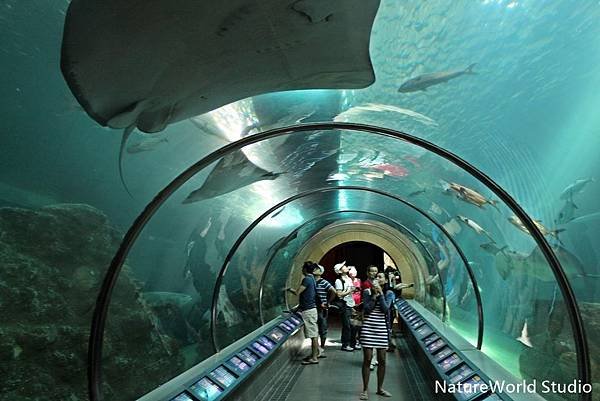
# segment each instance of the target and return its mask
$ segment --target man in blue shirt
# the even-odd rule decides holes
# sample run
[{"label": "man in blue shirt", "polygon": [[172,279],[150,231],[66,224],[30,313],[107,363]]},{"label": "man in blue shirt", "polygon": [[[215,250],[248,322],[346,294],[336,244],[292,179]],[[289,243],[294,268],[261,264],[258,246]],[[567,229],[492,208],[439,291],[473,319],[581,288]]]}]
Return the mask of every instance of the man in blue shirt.
[{"label": "man in blue shirt", "polygon": [[317,309],[317,295],[316,282],[313,273],[318,264],[308,261],[303,264],[302,271],[304,277],[300,285],[297,290],[290,288],[286,289],[299,297],[299,310],[304,321],[304,336],[311,339],[311,349],[312,353],[310,357],[303,360],[302,364],[306,365],[311,364],[318,364],[319,346],[318,340]]}]

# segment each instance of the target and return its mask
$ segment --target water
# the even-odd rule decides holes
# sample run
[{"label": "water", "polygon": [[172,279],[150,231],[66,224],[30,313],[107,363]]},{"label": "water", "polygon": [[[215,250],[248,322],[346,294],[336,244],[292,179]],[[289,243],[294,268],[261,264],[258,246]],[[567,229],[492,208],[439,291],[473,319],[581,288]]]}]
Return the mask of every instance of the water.
[{"label": "water", "polygon": [[[54,398],[85,397],[85,377],[73,381],[42,370],[39,387],[31,388],[27,371],[46,356],[30,351],[43,339],[51,344],[55,332],[67,335],[75,356],[71,359],[62,348],[51,349],[57,358],[84,369],[85,345],[92,302],[83,302],[85,291],[95,294],[117,242],[104,240],[101,258],[73,246],[71,231],[83,236],[95,226],[120,237],[155,194],[189,165],[230,141],[239,139],[249,123],[258,125],[251,133],[293,123],[340,119],[389,127],[424,138],[457,154],[496,181],[532,216],[549,229],[563,229],[558,238],[546,237],[556,247],[582,311],[592,357],[593,382],[600,382],[597,371],[599,304],[600,245],[597,241],[599,184],[600,107],[600,3],[596,1],[462,1],[408,2],[382,1],[372,32],[370,51],[377,82],[363,90],[291,92],[244,99],[200,118],[205,132],[187,120],[171,125],[162,134],[169,140],[141,153],[125,153],[124,172],[134,198],[129,198],[118,178],[117,161],[121,132],[99,127],[81,109],[67,87],[59,69],[62,31],[68,1],[4,1],[0,5],[0,62],[7,67],[0,76],[3,134],[1,138],[0,205],[35,209],[58,203],[84,203],[106,214],[106,222],[91,212],[72,219],[77,207],[57,217],[55,211],[22,216],[4,208],[0,214],[0,242],[3,252],[2,298],[37,305],[16,315],[0,302],[0,318],[10,324],[3,345],[3,358],[13,373],[0,393],[27,399],[52,387]],[[199,188],[209,174],[208,169],[182,187],[151,221],[132,250],[111,308],[106,352],[112,362],[105,366],[108,394],[124,382],[146,382],[127,389],[123,399],[133,399],[213,352],[208,313],[218,272],[226,254],[244,229],[270,206],[298,192],[335,185],[360,185],[402,195],[450,230],[470,263],[483,299],[485,323],[484,350],[517,377],[545,376],[562,381],[575,375],[574,341],[563,299],[551,270],[537,252],[534,240],[507,221],[512,213],[505,205],[477,207],[444,192],[439,179],[462,184],[493,200],[495,195],[454,166],[411,145],[367,134],[346,131],[333,133],[308,133],[258,144],[244,154],[264,171],[286,173],[273,180],[263,180],[213,199],[182,206],[181,202],[190,192]],[[399,218],[414,232],[422,228],[425,243],[437,259],[445,254],[436,229],[407,209],[400,210],[375,196],[349,192],[290,203],[278,217],[264,220],[242,245],[219,298],[219,323],[230,322],[224,344],[256,327],[260,277],[268,256],[261,252],[311,217],[330,210],[363,208]],[[474,289],[455,250],[449,249],[452,264],[442,273],[448,297],[448,323],[474,342]],[[275,273],[265,278],[265,317],[272,318],[286,305],[278,288],[284,286],[296,252],[325,222],[310,223],[271,259]],[[131,356],[118,360],[126,319],[136,321],[154,360],[133,373]],[[397,93],[401,83],[422,74],[463,69],[474,62],[476,75],[463,75],[420,92]],[[576,219],[563,225],[554,223],[565,202],[559,197],[566,186],[582,178],[596,178],[574,197]],[[55,316],[43,304],[57,301],[59,295],[81,300],[81,319],[65,319],[58,329],[51,324]],[[492,255],[479,246],[490,241],[456,219],[459,214],[478,222],[507,253]],[[21,333],[10,331],[21,321],[37,322],[38,329]],[[161,300],[140,301],[139,293],[163,293]],[[80,265],[64,267],[63,251]],[[522,344],[525,322],[532,349]],[[48,280],[57,283],[49,292],[39,286]],[[19,291],[10,290],[22,270]],[[147,374],[157,382],[140,380],[136,374]],[[439,314],[440,300],[427,303]]]}]

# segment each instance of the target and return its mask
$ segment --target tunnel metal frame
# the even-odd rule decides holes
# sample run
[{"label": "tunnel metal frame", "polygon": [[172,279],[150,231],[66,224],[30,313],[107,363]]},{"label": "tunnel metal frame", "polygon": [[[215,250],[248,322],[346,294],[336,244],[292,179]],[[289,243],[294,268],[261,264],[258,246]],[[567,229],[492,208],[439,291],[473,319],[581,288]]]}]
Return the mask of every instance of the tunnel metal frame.
[{"label": "tunnel metal frame", "polygon": [[[259,289],[259,309],[261,325],[265,324],[263,309],[263,293],[264,283],[270,269],[272,262],[278,251],[284,247],[291,241],[289,238],[308,224],[318,219],[335,214],[344,214],[349,213],[364,214],[378,217],[387,221],[402,229],[408,236],[415,240],[435,265],[440,283],[441,287],[443,304],[442,315],[442,322],[445,322],[446,312],[446,296],[442,279],[439,268],[430,252],[420,239],[408,228],[394,219],[380,213],[370,211],[355,209],[347,210],[334,210],[321,213],[302,223],[286,236],[281,243],[271,254],[265,265],[261,277]],[[286,308],[289,309],[289,305],[286,298]]]},{"label": "tunnel metal frame", "polygon": [[[226,145],[206,156],[189,167],[176,177],[149,202],[126,233],[108,268],[98,294],[93,314],[88,347],[88,388],[91,401],[99,401],[103,399],[100,391],[101,379],[102,349],[106,319],[112,293],[120,271],[129,251],[145,225],[167,199],[186,182],[198,172],[231,152],[251,144],[289,134],[307,131],[322,131],[351,130],[389,137],[409,143],[434,153],[466,171],[482,183],[505,203],[528,230],[547,260],[560,288],[571,325],[577,354],[577,367],[579,379],[585,384],[591,383],[591,364],[583,320],[572,288],[559,260],[539,229],[531,218],[507,192],[488,176],[466,161],[453,153],[430,142],[412,135],[392,129],[357,123],[331,122],[301,124],[277,128],[255,134]],[[581,393],[580,401],[591,401],[592,393]]]},{"label": "tunnel metal frame", "polygon": [[218,314],[217,308],[219,295],[223,280],[225,274],[233,257],[241,244],[245,239],[260,222],[280,208],[296,200],[318,193],[334,192],[342,190],[356,190],[374,193],[393,199],[411,208],[423,216],[433,224],[450,240],[463,262],[467,270],[472,285],[476,300],[478,320],[477,349],[481,350],[483,341],[484,323],[483,307],[480,292],[477,283],[476,277],[465,255],[454,239],[443,226],[421,209],[397,195],[389,193],[385,191],[373,188],[358,186],[341,185],[343,186],[331,186],[316,188],[299,193],[289,197],[272,206],[264,212],[247,227],[237,239],[230,249],[223,262],[219,271],[213,292],[211,308],[211,330],[213,346],[215,352],[219,352],[220,348],[216,341],[217,336],[216,325]]}]

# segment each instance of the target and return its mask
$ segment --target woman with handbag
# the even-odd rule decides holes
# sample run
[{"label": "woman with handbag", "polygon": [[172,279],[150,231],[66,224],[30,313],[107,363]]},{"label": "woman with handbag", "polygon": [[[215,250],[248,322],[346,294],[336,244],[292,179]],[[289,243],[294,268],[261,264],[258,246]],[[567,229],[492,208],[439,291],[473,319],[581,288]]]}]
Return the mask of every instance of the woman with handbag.
[{"label": "woman with handbag", "polygon": [[385,397],[391,397],[390,393],[382,388],[385,375],[386,363],[386,351],[389,345],[388,338],[388,325],[386,316],[390,306],[383,292],[382,286],[377,279],[378,269],[375,265],[368,268],[368,275],[369,279],[363,284],[363,312],[364,316],[363,321],[360,340],[363,348],[363,363],[362,368],[363,386],[363,390],[360,395],[360,400],[368,400],[368,387],[370,372],[370,366],[373,355],[373,349],[377,350],[378,369],[377,370],[377,390],[376,394]]}]

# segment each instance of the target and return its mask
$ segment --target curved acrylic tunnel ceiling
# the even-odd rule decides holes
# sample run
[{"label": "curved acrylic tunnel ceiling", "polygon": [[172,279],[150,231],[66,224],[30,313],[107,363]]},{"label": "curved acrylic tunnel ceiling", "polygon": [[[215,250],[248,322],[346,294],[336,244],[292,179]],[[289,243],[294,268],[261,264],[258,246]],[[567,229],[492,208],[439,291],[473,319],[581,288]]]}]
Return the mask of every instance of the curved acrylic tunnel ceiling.
[{"label": "curved acrylic tunnel ceiling", "polygon": [[[239,298],[240,291],[233,290],[225,292],[222,287],[226,284],[228,289],[239,289],[239,271],[247,267],[248,271],[256,269],[255,276],[260,275],[260,266],[264,266],[262,275],[266,275],[266,270],[270,267],[271,259],[264,265],[260,257],[254,258],[250,264],[245,260],[247,256],[236,259],[232,259],[239,254],[246,255],[256,253],[264,246],[256,246],[256,242],[264,241],[263,230],[254,230],[272,213],[289,205],[295,200],[339,191],[344,197],[353,192],[375,194],[382,198],[372,204],[359,202],[358,204],[367,204],[372,209],[392,200],[408,209],[408,213],[418,213],[422,218],[422,225],[426,227],[427,223],[433,225],[439,232],[451,242],[453,248],[459,256],[456,260],[460,260],[471,285],[471,296],[475,298],[473,309],[469,310],[469,306],[463,305],[462,309],[468,310],[470,315],[476,316],[474,324],[467,319],[463,323],[464,332],[468,334],[477,333],[474,343],[480,348],[483,334],[483,311],[479,292],[479,288],[476,284],[474,274],[463,253],[445,230],[443,226],[437,223],[424,212],[402,199],[390,194],[374,189],[357,187],[338,186],[332,187],[317,188],[296,195],[284,200],[268,209],[244,230],[226,256],[219,271],[213,292],[211,310],[212,314],[211,325],[212,336],[215,350],[219,350],[235,340],[225,330],[218,331],[217,326],[230,329],[233,324],[231,320],[227,320],[225,311],[218,307],[221,303],[221,295],[224,299],[231,298]],[[268,250],[267,255],[274,247],[276,252],[292,235],[294,240],[298,235],[296,230],[276,241]],[[289,269],[295,264],[290,260],[281,268],[279,277],[287,278],[289,274]],[[240,246],[245,243],[250,234],[256,234],[257,239],[247,241],[254,246],[253,250],[244,249],[240,250]],[[235,335],[243,335],[257,328],[251,325],[236,331]],[[389,214],[407,215],[406,211],[399,211],[389,206],[385,210]],[[325,222],[306,217],[307,221],[300,226],[301,229],[309,221],[315,222],[322,228]],[[255,310],[256,302],[250,301],[242,310]],[[238,321],[258,321],[258,316],[245,316],[247,318]],[[427,276],[435,280],[436,272],[432,266]],[[232,266],[233,279],[225,278],[230,266]],[[425,263],[420,260],[412,267],[417,269]],[[258,289],[258,305],[260,310],[260,289]],[[438,276],[437,281],[442,281],[445,273]],[[455,317],[453,323],[459,323],[462,319]],[[387,240],[388,248],[394,244]],[[446,250],[448,260],[452,254]],[[443,288],[438,288],[438,294],[443,292]],[[446,296],[442,295],[443,304]],[[313,232],[318,227],[312,227]],[[280,279],[280,288],[283,283]],[[466,298],[468,294],[462,294]]]},{"label": "curved acrylic tunnel ceiling", "polygon": [[[551,313],[528,320],[530,327],[541,330],[563,317],[559,334],[577,358],[577,362],[567,363],[558,370],[561,379],[575,376],[587,381],[589,373],[589,357],[580,315],[569,282],[569,265],[563,270],[540,230],[511,197],[486,176],[456,156],[427,142],[396,131],[354,124],[326,123],[283,128],[251,136],[224,147],[195,164],[179,176],[152,201],[128,232],[110,268],[98,301],[90,344],[90,384],[92,392],[99,390],[100,356],[109,297],[125,258],[143,229],[144,238],[150,238],[159,226],[163,232],[172,233],[174,242],[183,235],[188,239],[186,250],[176,249],[175,254],[199,252],[203,256],[201,265],[190,267],[216,272],[226,254],[245,227],[278,202],[324,185],[327,190],[346,185],[355,185],[407,199],[421,210],[426,210],[457,244],[456,251],[464,252],[477,277],[485,274],[486,280],[478,280],[485,313],[503,317],[492,321],[486,319],[484,333],[504,334],[503,342],[511,338],[510,346],[522,344],[514,340],[513,331],[522,329],[523,316],[515,315],[510,305],[526,303],[540,305]],[[218,191],[207,197],[208,190],[197,191],[211,181],[211,175],[219,174],[218,163],[243,148],[243,153],[263,163],[264,175],[256,177],[242,186]],[[514,300],[507,296],[504,304],[496,305],[495,291],[505,291],[516,283],[524,284],[529,291]],[[444,289],[449,300],[455,298],[460,291],[451,281],[460,267],[446,264],[443,268],[448,270]],[[495,357],[507,349],[493,335],[484,334],[483,351]],[[497,358],[500,364],[517,376],[532,374],[529,366]],[[338,196],[320,208],[345,209],[352,201],[352,197]],[[402,223],[427,237],[421,222],[410,215],[402,215]],[[290,208],[274,212],[292,223],[304,221],[304,217]],[[300,143],[309,151],[300,158],[289,151],[290,143],[296,148]],[[194,285],[213,291],[215,281],[209,277]],[[528,244],[533,251],[527,254],[506,251],[502,244],[508,244],[511,249],[521,249]],[[509,222],[512,212],[522,222],[519,226],[530,234],[522,233]],[[535,349],[527,358],[556,358]],[[445,241],[438,231],[430,231],[433,242]],[[269,160],[260,160],[266,150],[270,150]],[[208,175],[202,170],[210,165],[214,168]],[[370,210],[367,204],[359,206],[361,210]],[[244,167],[237,178],[244,179]],[[185,278],[189,270],[183,269],[181,275]],[[196,287],[197,296],[206,295]],[[494,196],[506,203],[495,202]],[[552,283],[551,289],[543,284]]]}]

